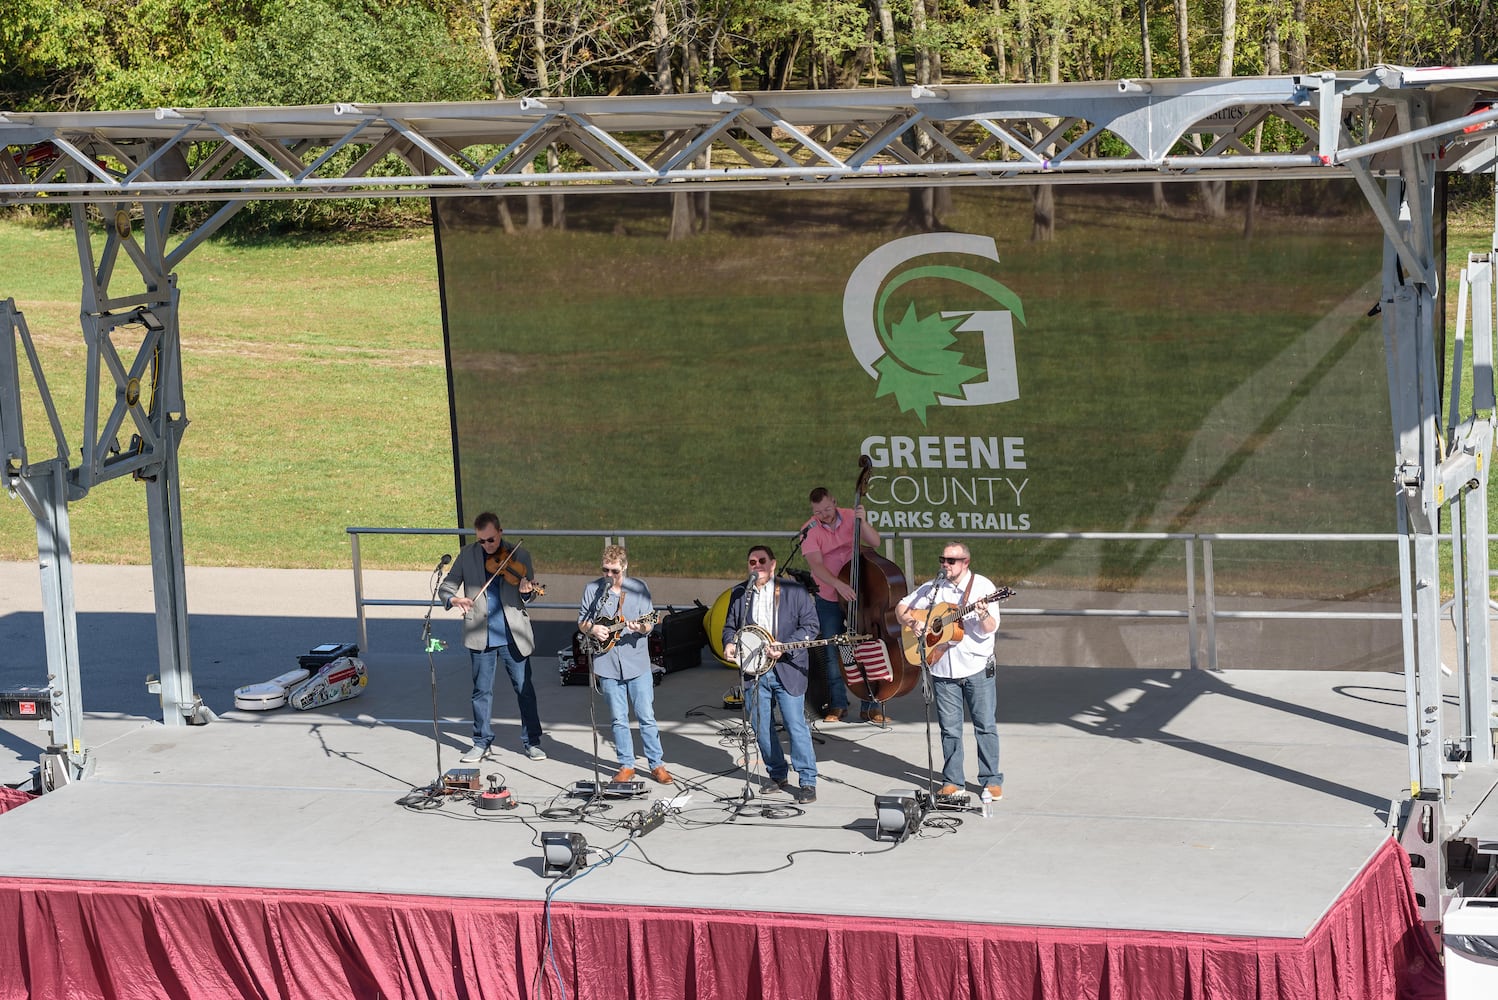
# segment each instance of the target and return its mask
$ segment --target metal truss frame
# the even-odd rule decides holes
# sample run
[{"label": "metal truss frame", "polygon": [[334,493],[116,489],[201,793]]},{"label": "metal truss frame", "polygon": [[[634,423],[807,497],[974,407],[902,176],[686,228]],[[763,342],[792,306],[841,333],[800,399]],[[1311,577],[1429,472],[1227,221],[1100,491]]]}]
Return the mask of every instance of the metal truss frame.
[{"label": "metal truss frame", "polygon": [[[193,695],[188,654],[176,457],[187,422],[181,379],[174,268],[245,204],[255,200],[381,197],[512,196],[576,192],[678,193],[697,190],[1103,183],[1348,177],[1358,182],[1386,237],[1382,307],[1394,434],[1412,802],[1437,814],[1457,753],[1479,763],[1494,761],[1488,636],[1486,487],[1493,432],[1492,283],[1473,278],[1473,411],[1440,413],[1442,358],[1436,335],[1443,265],[1434,237],[1435,179],[1440,171],[1492,172],[1498,162],[1498,66],[1421,70],[1382,66],[1362,71],[1274,77],[791,92],[739,92],[647,97],[518,99],[487,102],[22,114],[0,112],[0,204],[71,204],[83,277],[82,324],[88,347],[88,384],[82,461],[69,468],[66,447],[19,312],[1,327],[0,432],[7,486],[21,494],[37,519],[58,733],[74,775],[83,767],[66,506],[102,481],[129,474],[145,482],[156,578],[163,714],[168,724],[206,721],[210,716]],[[1447,741],[1441,731],[1438,523],[1445,507],[1461,539],[1455,559],[1466,702],[1461,737]],[[58,456],[31,464],[20,432],[18,344],[24,344],[58,439]],[[115,296],[109,287],[118,261],[129,260],[144,290]],[[184,202],[218,205],[190,226],[173,222]],[[1256,152],[1261,125],[1283,139],[1278,152]],[[89,220],[103,217],[103,251],[94,252]],[[114,342],[139,329],[127,362]]]}]

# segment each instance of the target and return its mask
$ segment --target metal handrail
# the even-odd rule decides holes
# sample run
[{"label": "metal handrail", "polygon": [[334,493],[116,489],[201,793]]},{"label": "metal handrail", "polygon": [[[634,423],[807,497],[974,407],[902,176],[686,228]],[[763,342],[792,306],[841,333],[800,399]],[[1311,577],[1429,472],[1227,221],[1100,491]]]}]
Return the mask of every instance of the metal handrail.
[{"label": "metal handrail", "polygon": [[[1402,537],[1396,533],[1184,533],[1162,532],[946,532],[893,530],[885,535],[885,553],[892,557],[898,540],[907,576],[914,579],[914,545],[917,540],[1000,539],[1084,541],[1166,541],[1183,543],[1185,560],[1185,608],[1178,609],[1104,608],[1036,608],[1006,607],[1003,614],[1015,616],[1186,620],[1188,631],[1188,661],[1191,669],[1199,669],[1199,612],[1197,596],[1196,545],[1201,543],[1203,560],[1202,586],[1209,670],[1218,670],[1217,621],[1222,620],[1296,620],[1369,621],[1400,620],[1401,612],[1287,611],[1268,610],[1242,611],[1219,610],[1216,605],[1214,542],[1397,542]],[[471,536],[472,528],[397,528],[350,526],[345,529],[351,540],[356,618],[360,648],[368,651],[367,607],[389,606],[426,607],[437,605],[430,599],[385,599],[364,597],[360,541],[362,535],[416,535]],[[635,530],[612,533],[574,529],[510,529],[512,535],[531,537],[601,537],[604,544],[623,544],[626,538],[777,538],[785,531],[705,530]],[[562,610],[573,606],[567,603],[536,601],[531,607]],[[1450,534],[1438,536],[1440,540],[1450,540]]]}]

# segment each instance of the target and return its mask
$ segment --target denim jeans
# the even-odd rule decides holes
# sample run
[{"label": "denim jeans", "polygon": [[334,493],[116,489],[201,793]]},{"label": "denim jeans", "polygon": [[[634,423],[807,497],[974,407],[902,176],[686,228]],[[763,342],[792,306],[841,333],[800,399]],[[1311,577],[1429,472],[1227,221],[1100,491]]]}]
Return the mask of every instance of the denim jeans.
[{"label": "denim jeans", "polygon": [[629,715],[631,702],[638,720],[645,757],[651,770],[664,765],[664,757],[653,707],[653,674],[647,671],[630,680],[598,676],[599,686],[610,708],[612,719],[612,733],[618,762],[621,767],[634,767],[635,759]]},{"label": "denim jeans", "polygon": [[[826,672],[829,710],[840,712],[849,707],[849,691],[843,676],[840,660],[843,652],[840,646],[830,645],[812,649],[812,669],[821,669]],[[814,595],[815,607],[819,622],[821,638],[827,638],[844,632],[846,618],[843,608],[839,603]],[[861,701],[860,708],[865,711],[878,707],[878,701]]]},{"label": "denim jeans", "polygon": [[494,734],[491,722],[494,684],[497,670],[497,661],[502,659],[517,697],[520,712],[522,750],[539,745],[542,735],[535,690],[533,686],[529,658],[519,657],[512,644],[500,647],[490,647],[482,651],[470,651],[473,673],[472,707],[474,719],[474,746],[488,747],[493,743]]},{"label": "denim jeans", "polygon": [[942,775],[944,783],[964,786],[964,752],[962,734],[964,705],[971,718],[978,751],[978,780],[980,785],[1002,785],[1003,775],[999,768],[999,738],[996,723],[996,679],[981,672],[975,675],[958,679],[933,677],[937,714],[944,760]]},{"label": "denim jeans", "polygon": [[788,694],[772,668],[752,683],[753,695],[750,704],[750,719],[769,777],[776,782],[786,780],[788,773],[787,761],[774,727],[773,710],[777,706],[790,742],[790,765],[797,771],[801,787],[810,788],[816,785],[817,771],[809,727],[804,712],[805,696]]}]

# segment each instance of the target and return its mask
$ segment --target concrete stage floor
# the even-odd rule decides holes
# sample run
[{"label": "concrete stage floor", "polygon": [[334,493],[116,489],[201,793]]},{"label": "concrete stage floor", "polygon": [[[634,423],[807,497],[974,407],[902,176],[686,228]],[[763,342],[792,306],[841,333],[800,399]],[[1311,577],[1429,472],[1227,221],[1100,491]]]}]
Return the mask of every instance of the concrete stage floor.
[{"label": "concrete stage floor", "polygon": [[[514,698],[502,679],[494,698],[500,755],[481,770],[499,774],[523,805],[511,813],[482,812],[456,796],[423,810],[399,804],[412,787],[427,785],[468,746],[469,665],[450,620],[438,627],[452,647],[435,658],[439,739],[433,738],[431,667],[419,644],[420,622],[402,615],[372,623],[366,694],[319,711],[234,712],[232,686],[270,679],[316,643],[353,639],[351,586],[345,571],[188,570],[196,687],[221,718],[209,726],[168,728],[156,723],[141,678],[156,671],[149,569],[79,567],[77,584],[91,776],[0,817],[0,873],[11,876],[541,899],[551,883],[540,876],[539,830],[578,830],[601,851],[627,840],[611,823],[669,794],[691,797],[665,824],[563,891],[563,900],[1287,937],[1305,936],[1385,839],[1390,805],[1408,790],[1403,676],[1386,672],[1035,667],[1001,668],[998,706],[1006,796],[986,821],[975,812],[938,812],[917,837],[897,846],[873,839],[873,794],[928,784],[928,745],[940,764],[933,722],[929,738],[919,691],[890,704],[894,725],[818,724],[819,801],[799,809],[756,777],[757,799],[737,817],[731,801],[744,788],[734,712],[721,704],[736,675],[704,654],[704,665],[666,675],[656,707],[675,789],[647,783],[647,799],[617,801],[580,824],[564,791],[593,773],[588,687],[560,685],[554,656],[534,658],[548,761],[519,755]],[[11,655],[0,666],[0,688],[42,681],[35,565],[0,565],[0,633]],[[33,722],[0,722],[0,781],[22,781],[47,739]],[[606,775],[614,769],[604,708],[598,704]],[[969,789],[976,759],[968,734]]]}]

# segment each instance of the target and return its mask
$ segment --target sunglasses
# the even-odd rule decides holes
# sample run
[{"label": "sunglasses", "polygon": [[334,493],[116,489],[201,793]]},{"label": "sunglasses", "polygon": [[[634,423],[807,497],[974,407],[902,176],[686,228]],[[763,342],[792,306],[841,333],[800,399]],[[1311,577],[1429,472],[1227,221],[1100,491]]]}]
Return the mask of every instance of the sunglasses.
[{"label": "sunglasses", "polygon": [[747,563],[752,566],[759,565],[767,565],[771,560],[764,558],[750,558]]},{"label": "sunglasses", "polygon": [[602,567],[600,571],[605,574],[611,575],[622,574],[622,568],[618,568]]},{"label": "sunglasses", "polygon": [[944,564],[955,564],[967,561],[967,557],[947,557],[943,556],[939,557],[939,561]]}]

